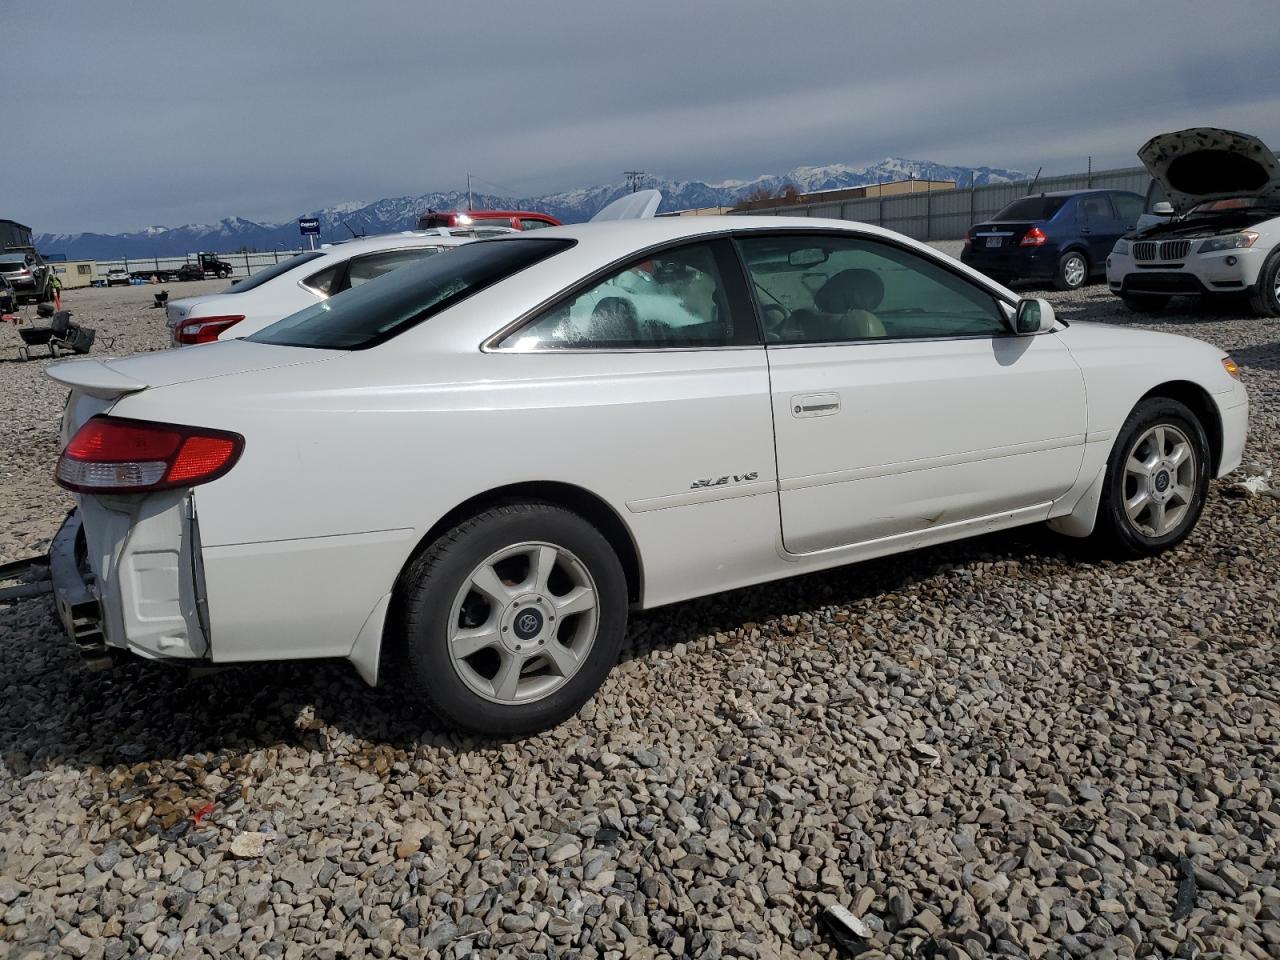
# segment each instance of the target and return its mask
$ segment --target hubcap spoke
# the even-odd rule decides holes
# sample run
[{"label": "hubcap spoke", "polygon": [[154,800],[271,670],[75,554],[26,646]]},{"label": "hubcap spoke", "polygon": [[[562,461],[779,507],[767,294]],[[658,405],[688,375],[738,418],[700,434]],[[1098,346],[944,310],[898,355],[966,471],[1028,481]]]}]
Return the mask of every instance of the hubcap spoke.
[{"label": "hubcap spoke", "polygon": [[1130,456],[1126,466],[1127,473],[1139,477],[1146,478],[1150,477],[1153,463],[1148,463],[1141,460],[1135,454]]},{"label": "hubcap spoke", "polygon": [[513,591],[503,583],[491,565],[486,563],[476,570],[471,576],[471,585],[477,590],[498,604],[505,604],[513,598]]},{"label": "hubcap spoke", "polygon": [[548,581],[554,569],[559,552],[555,548],[548,546],[542,546],[537,548],[531,559],[530,572],[534,592],[546,595]]},{"label": "hubcap spoke", "polygon": [[1162,502],[1154,501],[1151,506],[1151,522],[1155,535],[1159,536],[1166,532],[1167,523],[1166,518],[1167,514],[1166,509],[1166,505]]},{"label": "hubcap spoke", "polygon": [[1176,469],[1180,467],[1190,459],[1191,453],[1189,445],[1184,443],[1179,443],[1175,447],[1169,459],[1172,467]]},{"label": "hubcap spoke", "polygon": [[1125,502],[1126,512],[1130,519],[1136,522],[1137,518],[1150,503],[1151,499],[1149,494],[1145,489],[1139,491],[1136,495]]},{"label": "hubcap spoke", "polygon": [[1193,490],[1190,485],[1180,484],[1172,488],[1172,497],[1176,497],[1179,503],[1190,506],[1193,498]]},{"label": "hubcap spoke", "polygon": [[485,626],[480,628],[460,629],[452,638],[450,644],[453,655],[458,658],[465,659],[486,648],[494,646],[500,642],[499,632],[496,626]]},{"label": "hubcap spoke", "polygon": [[1152,434],[1156,458],[1164,457],[1166,448],[1166,428],[1162,425],[1154,428]]},{"label": "hubcap spoke", "polygon": [[576,670],[579,664],[578,656],[570,649],[564,646],[553,638],[543,650],[554,671],[563,677],[571,676]]},{"label": "hubcap spoke", "polygon": [[526,660],[523,656],[508,652],[503,654],[501,665],[494,677],[492,683],[494,696],[502,700],[510,701],[516,698],[522,668]]},{"label": "hubcap spoke", "polygon": [[553,597],[553,602],[559,615],[565,617],[588,611],[595,607],[595,598],[594,591],[586,587],[579,587],[561,597]]}]

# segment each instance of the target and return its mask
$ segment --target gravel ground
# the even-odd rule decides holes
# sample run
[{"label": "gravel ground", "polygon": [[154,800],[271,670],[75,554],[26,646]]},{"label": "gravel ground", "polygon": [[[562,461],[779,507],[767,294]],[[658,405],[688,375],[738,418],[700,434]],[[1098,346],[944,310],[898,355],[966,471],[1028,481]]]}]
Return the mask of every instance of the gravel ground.
[{"label": "gravel ground", "polygon": [[[630,653],[579,717],[523,743],[482,743],[447,732],[390,691],[368,691],[345,664],[259,667],[200,676],[139,662],[97,676],[83,672],[43,598],[0,609],[0,957],[80,957],[838,957],[814,918],[821,907],[838,902],[866,921],[869,957],[1280,956],[1280,679],[1274,665],[1280,630],[1280,499],[1235,497],[1218,481],[1199,528],[1181,548],[1156,560],[1121,564],[1093,560],[1035,528],[716,596],[633,617]],[[61,395],[33,363],[0,362],[1,562],[45,548],[68,502],[49,480]],[[1280,322],[1179,304],[1140,325],[1205,338],[1239,359],[1255,405],[1246,469],[1259,474],[1280,465]],[[161,347],[164,325],[147,289],[68,291],[66,304],[123,352]],[[1133,322],[1102,287],[1051,296],[1066,318]]]}]

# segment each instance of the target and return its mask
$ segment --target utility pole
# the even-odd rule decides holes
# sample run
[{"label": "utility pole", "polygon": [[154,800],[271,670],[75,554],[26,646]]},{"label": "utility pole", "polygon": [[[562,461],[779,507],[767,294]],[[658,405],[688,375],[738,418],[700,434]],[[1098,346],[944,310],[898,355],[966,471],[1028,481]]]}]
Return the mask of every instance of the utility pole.
[{"label": "utility pole", "polygon": [[472,202],[471,175],[468,171],[467,176],[467,208],[469,212],[473,209]]},{"label": "utility pole", "polygon": [[624,171],[624,175],[627,177],[632,193],[636,193],[643,179],[646,175],[645,171],[634,170]]}]

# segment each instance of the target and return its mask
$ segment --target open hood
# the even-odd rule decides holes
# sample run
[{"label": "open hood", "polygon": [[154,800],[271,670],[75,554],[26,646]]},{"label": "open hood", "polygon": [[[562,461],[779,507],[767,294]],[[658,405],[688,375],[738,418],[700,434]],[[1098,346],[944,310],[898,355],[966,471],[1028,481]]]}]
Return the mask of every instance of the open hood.
[{"label": "open hood", "polygon": [[648,219],[654,217],[663,197],[662,193],[655,189],[648,189],[629,194],[619,198],[608,204],[591,218],[591,222],[637,219]]},{"label": "open hood", "polygon": [[1253,135],[1215,128],[1194,128],[1155,136],[1142,146],[1137,155],[1153,178],[1164,186],[1175,211],[1182,214],[1202,202],[1234,198],[1280,196],[1280,162],[1269,148]]}]

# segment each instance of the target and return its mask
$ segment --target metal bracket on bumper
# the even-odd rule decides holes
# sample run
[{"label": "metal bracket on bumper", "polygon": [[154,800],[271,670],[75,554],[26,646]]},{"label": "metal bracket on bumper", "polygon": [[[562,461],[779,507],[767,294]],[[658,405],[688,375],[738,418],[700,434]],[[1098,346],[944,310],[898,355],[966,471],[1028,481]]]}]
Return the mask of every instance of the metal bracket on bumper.
[{"label": "metal bracket on bumper", "polygon": [[56,610],[65,630],[75,643],[90,669],[106,669],[114,665],[117,652],[108,647],[102,625],[101,606],[91,583],[81,571],[85,548],[79,512],[73,510],[61,526],[50,547],[49,559]]}]

